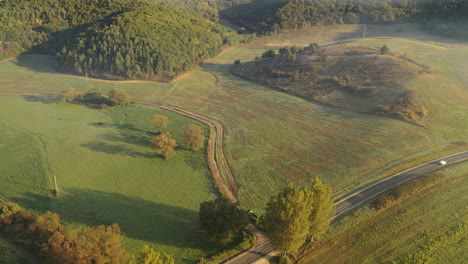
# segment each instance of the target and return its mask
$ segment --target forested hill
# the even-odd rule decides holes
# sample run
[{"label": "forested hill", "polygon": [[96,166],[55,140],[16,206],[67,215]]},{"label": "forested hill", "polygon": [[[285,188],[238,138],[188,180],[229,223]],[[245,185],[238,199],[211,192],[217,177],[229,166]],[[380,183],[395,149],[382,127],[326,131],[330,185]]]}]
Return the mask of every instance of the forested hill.
[{"label": "forested hill", "polygon": [[468,17],[468,0],[401,0],[397,1],[393,0],[252,0],[247,3],[241,4],[222,10],[221,15],[233,23],[244,27],[253,32],[263,33],[275,31],[282,29],[300,28],[318,25],[350,24],[363,23],[385,23],[406,20],[417,20],[439,18],[445,18],[456,19],[462,17]]},{"label": "forested hill", "polygon": [[57,55],[58,65],[62,70],[84,75],[111,78],[140,78],[151,79],[155,75],[173,75],[189,68],[202,60],[217,53],[223,45],[236,44],[239,40],[237,34],[198,15],[194,12],[163,3],[140,0],[89,0],[85,1],[65,0],[35,0],[31,1],[10,0],[0,2],[0,58],[16,55],[23,51],[53,55]]}]

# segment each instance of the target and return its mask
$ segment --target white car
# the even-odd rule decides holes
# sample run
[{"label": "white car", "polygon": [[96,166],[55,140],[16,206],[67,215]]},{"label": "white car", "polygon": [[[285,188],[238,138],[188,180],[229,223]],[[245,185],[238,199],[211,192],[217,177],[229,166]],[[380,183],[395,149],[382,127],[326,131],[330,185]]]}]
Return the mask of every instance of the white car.
[{"label": "white car", "polygon": [[438,164],[442,165],[446,165],[448,163],[446,161],[442,160],[438,162],[440,163]]}]

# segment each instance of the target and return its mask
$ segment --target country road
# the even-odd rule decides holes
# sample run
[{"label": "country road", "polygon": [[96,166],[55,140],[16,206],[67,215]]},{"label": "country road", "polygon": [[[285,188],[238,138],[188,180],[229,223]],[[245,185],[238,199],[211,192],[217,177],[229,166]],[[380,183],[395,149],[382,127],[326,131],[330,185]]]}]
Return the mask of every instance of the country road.
[{"label": "country road", "polygon": [[[238,201],[237,196],[238,186],[224,153],[223,145],[224,133],[224,127],[220,122],[202,114],[192,112],[173,105],[148,101],[142,101],[138,100],[134,103],[156,107],[175,112],[193,119],[204,123],[208,125],[210,129],[210,137],[208,140],[207,152],[209,169],[215,185],[220,193],[234,202]],[[463,151],[458,153],[436,159],[414,167],[386,178],[370,186],[356,192],[346,197],[335,203],[336,213],[331,219],[332,220],[348,212],[357,206],[374,197],[381,193],[416,177],[439,169],[453,164],[462,162],[468,159],[468,151]],[[226,264],[233,264],[268,263],[267,258],[275,255],[274,250],[268,238],[264,233],[253,227],[251,229],[257,238],[257,243],[250,249],[224,262]],[[443,167],[437,162],[443,159],[449,163]],[[220,173],[223,168],[225,177]]]},{"label": "country road", "polygon": [[[383,192],[401,184],[418,176],[432,172],[442,168],[468,160],[468,151],[465,151],[443,157],[424,163],[384,179],[370,186],[358,191],[335,203],[336,209],[336,214],[330,219],[333,219],[348,212],[357,206]],[[268,240],[263,239],[264,235],[260,233],[263,242],[257,244],[252,248],[223,263],[231,264],[269,263],[263,258],[266,256],[273,256],[274,254],[273,248]],[[438,163],[441,159],[447,161],[447,165],[442,166]]]}]

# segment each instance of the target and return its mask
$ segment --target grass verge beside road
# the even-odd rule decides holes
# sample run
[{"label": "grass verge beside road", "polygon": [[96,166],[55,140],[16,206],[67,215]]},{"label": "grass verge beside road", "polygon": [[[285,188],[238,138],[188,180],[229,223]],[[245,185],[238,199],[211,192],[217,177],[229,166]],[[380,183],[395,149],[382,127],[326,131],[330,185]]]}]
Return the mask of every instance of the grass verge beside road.
[{"label": "grass verge beside road", "polygon": [[373,209],[366,207],[362,208],[332,224],[331,229],[324,241],[320,243],[305,257],[298,262],[300,263],[406,263],[418,260],[433,263],[464,263],[467,257],[466,251],[467,243],[462,234],[466,234],[468,219],[468,212],[466,206],[468,198],[465,194],[468,190],[468,178],[466,177],[468,169],[468,162],[448,168],[436,173],[443,173],[447,175],[444,180],[429,188],[423,190],[396,204],[392,207],[380,213],[376,213]]}]

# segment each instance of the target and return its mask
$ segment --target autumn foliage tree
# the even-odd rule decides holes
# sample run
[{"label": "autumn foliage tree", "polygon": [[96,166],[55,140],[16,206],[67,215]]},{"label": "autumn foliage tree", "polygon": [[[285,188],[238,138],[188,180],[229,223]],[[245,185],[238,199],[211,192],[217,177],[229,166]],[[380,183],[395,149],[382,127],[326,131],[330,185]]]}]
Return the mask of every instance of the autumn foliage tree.
[{"label": "autumn foliage tree", "polygon": [[157,136],[155,136],[151,138],[150,147],[154,149],[159,149],[164,157],[165,161],[175,156],[176,154],[175,148],[177,144],[176,140],[172,138],[172,135],[168,132],[163,132]]},{"label": "autumn foliage tree", "polygon": [[59,98],[61,102],[73,102],[75,99],[75,92],[74,88],[70,87],[66,89],[59,94]]},{"label": "autumn foliage tree", "polygon": [[153,249],[147,245],[145,245],[141,251],[139,257],[135,259],[132,259],[129,264],[175,264],[175,260],[169,255],[165,253],[163,254],[157,252]]},{"label": "autumn foliage tree", "polygon": [[114,105],[125,105],[129,104],[131,100],[130,99],[129,95],[125,92],[125,90],[117,88],[114,88],[110,90],[108,96],[109,101]]},{"label": "autumn foliage tree", "polygon": [[13,238],[16,242],[32,251],[47,263],[65,263],[74,264],[91,263],[116,264],[125,263],[128,258],[128,254],[121,244],[122,236],[120,229],[116,223],[109,226],[88,227],[72,230],[66,230],[61,223],[59,215],[47,211],[44,215],[37,215],[20,207],[16,204],[0,200],[0,231],[6,233],[8,237]]},{"label": "autumn foliage tree", "polygon": [[196,151],[202,148],[205,140],[205,135],[204,137],[202,128],[194,124],[190,124],[186,126],[179,132],[184,136],[184,142],[187,147],[194,151]]},{"label": "autumn foliage tree", "polygon": [[162,132],[163,129],[167,128],[169,121],[168,117],[161,115],[153,115],[151,122],[155,125],[159,132]]},{"label": "autumn foliage tree", "polygon": [[69,232],[59,231],[55,231],[43,245],[42,251],[47,254],[48,258],[55,263],[105,263],[114,264],[124,263],[128,258],[128,254],[121,245],[122,235],[119,227],[116,223],[109,226],[88,227],[80,230],[73,230]]}]

